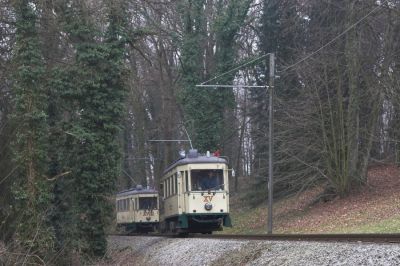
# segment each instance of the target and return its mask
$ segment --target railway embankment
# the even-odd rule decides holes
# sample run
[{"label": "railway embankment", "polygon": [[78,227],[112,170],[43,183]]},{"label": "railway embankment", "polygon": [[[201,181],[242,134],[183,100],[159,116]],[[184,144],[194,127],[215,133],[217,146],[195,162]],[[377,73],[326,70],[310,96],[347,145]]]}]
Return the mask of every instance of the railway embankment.
[{"label": "railway embankment", "polygon": [[198,238],[175,238],[132,236],[109,236],[109,261],[101,264],[117,265],[233,265],[400,265],[400,244],[355,243],[291,241],[229,240]]},{"label": "railway embankment", "polygon": [[[333,198],[329,201],[317,201],[323,191],[323,187],[315,187],[297,195],[274,202],[274,233],[400,233],[400,168],[392,165],[382,165],[369,168],[367,184],[361,188],[351,191],[348,196],[342,198],[338,197]],[[247,204],[244,198],[239,195],[231,198],[231,218],[233,222],[233,228],[226,228],[223,233],[240,234],[264,234],[267,227],[267,208],[265,202],[255,206]]]}]

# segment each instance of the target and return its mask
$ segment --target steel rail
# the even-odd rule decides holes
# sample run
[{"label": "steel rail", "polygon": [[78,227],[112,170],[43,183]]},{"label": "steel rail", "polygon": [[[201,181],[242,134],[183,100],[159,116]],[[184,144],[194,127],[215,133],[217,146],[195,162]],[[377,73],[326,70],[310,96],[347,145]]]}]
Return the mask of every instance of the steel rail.
[{"label": "steel rail", "polygon": [[171,234],[164,234],[150,233],[148,234],[108,234],[115,236],[128,236],[133,237],[137,236],[156,237],[176,238],[181,237],[193,238],[231,240],[247,240],[270,241],[298,241],[321,242],[352,242],[375,243],[400,243],[400,234],[265,234],[257,235],[251,234],[241,235],[219,234],[190,234],[187,236],[182,236]]},{"label": "steel rail", "polygon": [[213,235],[194,235],[191,237],[198,238],[228,239],[237,240],[254,240],[287,241],[303,241],[326,242],[358,242],[381,243],[400,243],[400,234],[274,234],[252,235],[238,235],[218,234]]}]

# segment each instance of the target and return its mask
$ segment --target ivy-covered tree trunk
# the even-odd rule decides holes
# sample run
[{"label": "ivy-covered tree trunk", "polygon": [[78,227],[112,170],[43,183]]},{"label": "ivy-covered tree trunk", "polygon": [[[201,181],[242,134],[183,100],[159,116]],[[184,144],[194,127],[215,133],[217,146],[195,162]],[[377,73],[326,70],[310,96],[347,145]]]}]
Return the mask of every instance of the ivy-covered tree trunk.
[{"label": "ivy-covered tree trunk", "polygon": [[[188,0],[183,2],[181,6],[183,27],[182,54],[182,81],[184,88],[180,96],[184,110],[184,121],[192,137],[195,147],[203,151],[210,148],[210,145],[215,145],[214,134],[214,130],[208,129],[209,125],[205,120],[210,116],[209,112],[205,113],[206,96],[207,92],[194,86],[202,80],[204,71],[202,63],[203,62],[202,53],[202,46],[205,36],[205,17],[203,11],[205,0],[197,1]],[[207,131],[211,133],[207,138]]]},{"label": "ivy-covered tree trunk", "polygon": [[[229,137],[236,133],[232,117],[234,105],[234,97],[231,89],[196,88],[195,86],[205,80],[232,68],[235,62],[235,38],[243,24],[251,1],[230,0],[226,5],[224,1],[209,2],[203,1],[193,1],[189,0],[182,3],[183,38],[182,51],[182,70],[183,90],[181,94],[181,99],[184,110],[184,120],[193,138],[195,146],[203,152],[222,148]],[[234,73],[232,73],[212,82],[219,84],[229,84],[233,81]]]},{"label": "ivy-covered tree trunk", "polygon": [[[67,189],[69,196],[64,192],[64,198],[67,202],[72,224],[63,229],[66,242],[72,243],[72,249],[93,256],[103,256],[107,245],[105,233],[106,228],[113,216],[113,205],[112,197],[115,192],[117,178],[121,171],[121,150],[119,136],[122,126],[122,119],[124,114],[125,90],[122,77],[123,71],[123,61],[125,37],[123,8],[119,3],[106,5],[108,26],[107,31],[103,33],[87,20],[85,7],[79,3],[75,3],[70,7],[66,7],[65,14],[65,26],[76,50],[74,64],[67,70],[68,81],[65,87],[67,90],[62,97],[69,102],[69,119],[64,130],[68,136],[66,146],[69,150],[68,165],[72,173],[70,179],[61,190]],[[70,232],[74,235],[69,236],[64,232]]]},{"label": "ivy-covered tree trunk", "polygon": [[28,254],[34,253],[41,257],[50,253],[54,249],[53,233],[48,221],[52,196],[50,183],[47,177],[47,142],[48,128],[46,120],[47,116],[47,94],[43,83],[44,71],[43,60],[40,50],[40,44],[36,27],[37,18],[35,2],[27,0],[19,0],[14,2],[16,18],[16,44],[14,61],[16,66],[13,89],[15,110],[12,117],[16,127],[16,141],[14,145],[14,150],[17,169],[14,180],[15,211],[18,216],[15,222],[16,230],[15,238],[18,244],[35,264],[41,262]]}]

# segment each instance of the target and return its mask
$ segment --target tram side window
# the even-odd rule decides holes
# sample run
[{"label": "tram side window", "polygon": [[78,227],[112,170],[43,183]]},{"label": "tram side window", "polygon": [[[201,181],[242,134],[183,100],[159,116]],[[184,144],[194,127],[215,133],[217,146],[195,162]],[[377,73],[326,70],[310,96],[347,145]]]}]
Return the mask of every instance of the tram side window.
[{"label": "tram side window", "polygon": [[165,194],[164,189],[164,184],[162,183],[160,183],[159,190],[162,198],[163,198]]},{"label": "tram side window", "polygon": [[175,194],[178,194],[178,173],[176,172],[174,176],[175,182]]},{"label": "tram side window", "polygon": [[168,198],[171,194],[171,191],[170,178],[168,178],[167,181],[167,196]]},{"label": "tram side window", "polygon": [[167,199],[169,195],[167,194],[169,193],[168,190],[168,179],[167,179],[163,182],[165,182],[165,188],[166,194],[165,192],[165,196]]},{"label": "tram side window", "polygon": [[172,175],[171,178],[171,183],[172,189],[171,187],[172,193],[172,195],[175,195],[175,182],[174,175]]},{"label": "tram side window", "polygon": [[174,177],[174,175],[172,175],[171,178],[172,191],[172,195],[175,195],[176,194],[175,185],[175,181],[176,181]]},{"label": "tram side window", "polygon": [[170,197],[173,193],[172,179],[173,178],[169,177],[169,195]]},{"label": "tram side window", "polygon": [[189,184],[188,171],[185,171],[185,185],[186,191],[189,191]]},{"label": "tram side window", "polygon": [[124,199],[124,211],[128,210],[128,203],[127,199]]},{"label": "tram side window", "polygon": [[122,200],[118,200],[117,203],[117,211],[121,212],[124,211],[128,211],[129,209],[130,204],[129,203],[129,199],[124,199]]},{"label": "tram side window", "polygon": [[174,195],[174,183],[173,176],[170,177],[171,187],[171,196]]},{"label": "tram side window", "polygon": [[182,192],[188,191],[187,190],[187,180],[185,176],[185,171],[181,171],[180,174],[181,178],[181,182],[182,186],[181,185]]},{"label": "tram side window", "polygon": [[171,175],[169,178],[170,182],[170,195],[171,197],[174,193],[173,179]]},{"label": "tram side window", "polygon": [[168,181],[170,180],[166,179],[165,181],[166,189],[166,199],[169,195],[169,182]]}]

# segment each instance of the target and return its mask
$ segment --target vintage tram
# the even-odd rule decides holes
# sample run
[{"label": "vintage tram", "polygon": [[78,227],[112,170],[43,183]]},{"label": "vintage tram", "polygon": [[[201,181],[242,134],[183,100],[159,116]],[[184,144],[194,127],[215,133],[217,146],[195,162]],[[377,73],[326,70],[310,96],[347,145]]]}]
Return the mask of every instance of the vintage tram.
[{"label": "vintage tram", "polygon": [[126,233],[145,233],[157,231],[159,221],[158,198],[158,192],[153,189],[143,189],[140,185],[135,188],[119,192],[116,197],[117,225],[118,229],[122,230]]},{"label": "vintage tram", "polygon": [[229,204],[228,165],[226,159],[212,155],[208,151],[206,155],[201,155],[195,150],[190,150],[187,155],[182,155],[180,159],[175,162],[166,169],[160,183],[160,231],[163,233],[173,233],[184,235],[191,233],[211,233],[214,231],[221,231],[225,225],[231,227],[231,222],[229,214]]}]

